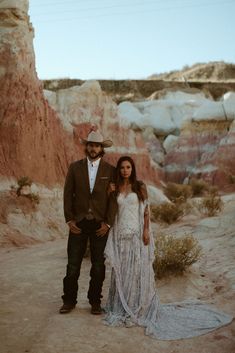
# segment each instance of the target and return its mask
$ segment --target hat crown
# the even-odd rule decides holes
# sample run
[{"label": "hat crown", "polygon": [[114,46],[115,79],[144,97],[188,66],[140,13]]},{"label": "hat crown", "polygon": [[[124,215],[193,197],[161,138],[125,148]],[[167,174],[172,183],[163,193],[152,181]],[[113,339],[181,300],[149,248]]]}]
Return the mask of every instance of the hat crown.
[{"label": "hat crown", "polygon": [[104,142],[103,136],[97,131],[94,131],[90,132],[87,138],[87,142],[102,143]]},{"label": "hat crown", "polygon": [[85,144],[90,143],[99,143],[104,147],[111,147],[113,144],[114,143],[110,140],[104,140],[103,136],[100,132],[92,130],[88,135],[87,139],[85,139],[81,138],[81,143]]}]

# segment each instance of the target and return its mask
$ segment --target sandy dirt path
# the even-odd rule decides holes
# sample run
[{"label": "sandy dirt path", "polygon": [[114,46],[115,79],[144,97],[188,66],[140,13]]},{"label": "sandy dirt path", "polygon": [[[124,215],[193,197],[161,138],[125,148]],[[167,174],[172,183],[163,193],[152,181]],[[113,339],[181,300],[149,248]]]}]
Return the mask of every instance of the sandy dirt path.
[{"label": "sandy dirt path", "polygon": [[[144,335],[144,329],[139,327],[125,328],[111,328],[102,324],[101,316],[91,316],[90,308],[86,298],[89,276],[89,259],[84,259],[80,281],[79,303],[75,310],[69,314],[61,315],[57,312],[61,304],[62,279],[65,273],[66,259],[66,239],[45,243],[22,249],[0,249],[1,301],[0,309],[1,323],[1,353],[95,353],[119,353],[123,352],[136,353],[154,352],[169,353],[235,353],[235,323],[206,335],[191,339],[172,341],[158,341]],[[187,295],[207,298],[206,292],[213,284],[213,278],[199,278],[197,273],[192,273],[183,277],[171,279],[167,281],[159,282],[159,294],[162,301],[173,301],[187,298]],[[231,299],[231,293],[226,301],[226,293],[206,300],[224,310],[230,310],[227,301]],[[104,286],[104,297],[107,296],[108,281],[110,272],[107,268],[107,279]],[[199,280],[204,282],[200,282],[200,289],[198,288]]]}]

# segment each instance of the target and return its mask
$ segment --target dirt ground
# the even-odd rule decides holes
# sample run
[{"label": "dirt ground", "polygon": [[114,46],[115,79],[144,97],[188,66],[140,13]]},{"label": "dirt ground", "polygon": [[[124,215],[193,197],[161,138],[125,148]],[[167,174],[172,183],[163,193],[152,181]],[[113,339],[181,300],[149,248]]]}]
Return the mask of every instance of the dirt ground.
[{"label": "dirt ground", "polygon": [[[104,325],[100,316],[94,316],[90,314],[90,308],[86,298],[89,276],[89,259],[84,259],[80,281],[80,287],[78,305],[74,311],[69,314],[63,315],[59,314],[58,310],[61,305],[62,279],[65,273],[66,259],[66,239],[61,239],[20,249],[12,248],[0,249],[1,297],[0,315],[1,319],[1,353],[88,353],[119,353],[123,352],[136,353],[154,352],[169,353],[235,353],[235,322],[211,333],[197,338],[173,341],[159,341],[145,336],[143,328],[138,327],[126,328],[111,328]],[[174,278],[158,282],[159,294],[162,302],[176,301],[182,299],[195,297],[200,298],[225,311],[230,312],[234,301],[234,296],[230,290],[228,281],[220,274],[215,274],[199,267],[182,277]],[[107,294],[110,271],[108,267],[104,290],[104,300]],[[218,288],[215,291],[215,283]]]}]

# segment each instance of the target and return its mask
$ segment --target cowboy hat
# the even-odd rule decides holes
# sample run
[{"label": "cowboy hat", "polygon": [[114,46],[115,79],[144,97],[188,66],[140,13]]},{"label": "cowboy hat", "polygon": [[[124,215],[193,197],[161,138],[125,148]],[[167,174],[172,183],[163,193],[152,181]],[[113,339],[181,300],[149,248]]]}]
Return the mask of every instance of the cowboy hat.
[{"label": "cowboy hat", "polygon": [[87,139],[82,139],[81,137],[81,141],[83,144],[92,143],[98,143],[102,145],[102,146],[108,148],[106,147],[111,147],[113,144],[114,143],[110,140],[104,140],[104,139],[101,133],[97,131],[91,131],[88,135]]}]

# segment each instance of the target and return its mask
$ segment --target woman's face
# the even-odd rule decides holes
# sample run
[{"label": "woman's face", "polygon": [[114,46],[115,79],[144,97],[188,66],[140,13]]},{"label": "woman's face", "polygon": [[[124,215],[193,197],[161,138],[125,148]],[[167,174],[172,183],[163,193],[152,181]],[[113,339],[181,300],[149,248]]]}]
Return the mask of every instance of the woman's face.
[{"label": "woman's face", "polygon": [[122,178],[126,179],[130,178],[132,171],[132,166],[130,162],[128,161],[124,161],[121,163],[120,170],[120,174]]}]

